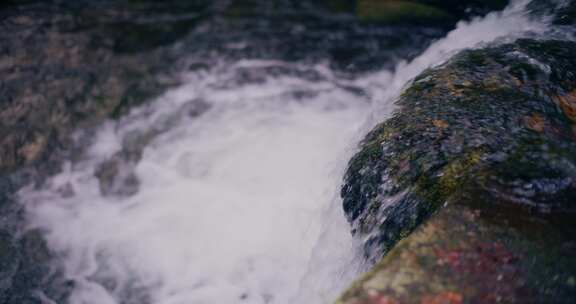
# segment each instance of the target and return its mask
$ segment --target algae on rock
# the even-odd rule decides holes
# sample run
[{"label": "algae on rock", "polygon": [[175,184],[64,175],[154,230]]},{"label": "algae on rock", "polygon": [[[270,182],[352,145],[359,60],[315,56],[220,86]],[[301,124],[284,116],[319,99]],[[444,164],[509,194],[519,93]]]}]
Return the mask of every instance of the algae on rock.
[{"label": "algae on rock", "polygon": [[[576,226],[569,218],[576,210],[576,138],[574,118],[576,107],[576,43],[556,40],[542,41],[522,39],[513,43],[481,49],[463,51],[442,66],[427,70],[415,79],[397,100],[399,108],[390,119],[375,127],[363,140],[359,151],[350,162],[341,192],[345,212],[353,227],[353,232],[365,239],[365,254],[373,263],[388,253],[376,269],[382,268],[382,274],[370,274],[362,281],[391,276],[377,288],[377,297],[391,297],[406,303],[416,302],[403,288],[409,285],[413,293],[448,295],[453,284],[459,288],[473,288],[472,278],[481,274],[480,269],[470,269],[460,282],[436,277],[437,265],[415,262],[437,259],[433,251],[414,256],[415,265],[397,256],[421,251],[403,248],[417,243],[422,234],[409,234],[431,216],[430,222],[418,231],[432,229],[440,221],[451,225],[442,229],[435,228],[426,243],[448,249],[467,241],[466,236],[481,230],[486,242],[505,244],[506,251],[515,257],[523,255],[538,234],[534,246],[541,248],[564,248],[573,254],[574,233]],[[546,256],[536,257],[526,253],[525,267],[501,286],[512,288],[507,296],[522,304],[522,288],[527,287],[535,297],[558,296],[564,299],[576,292],[576,286],[563,284],[545,285],[540,277],[552,273],[567,281],[576,274],[572,259],[563,259],[551,252],[549,258],[557,257],[563,272],[547,264]],[[368,300],[372,296],[373,286],[360,283],[343,297]],[[462,224],[470,212],[492,215],[483,219],[502,218],[499,222],[486,225],[472,221]],[[482,303],[477,293],[459,290],[468,299]],[[394,274],[412,270],[418,272],[397,278]],[[460,278],[458,273],[443,273],[448,277]],[[463,228],[460,236],[451,230]],[[528,245],[515,245],[512,239]],[[447,212],[451,214],[448,220],[442,218]],[[479,286],[491,286],[489,280]],[[403,238],[402,244],[395,248],[396,243]],[[350,296],[358,292],[362,293],[360,297]],[[543,221],[547,223],[535,229]],[[499,247],[490,250],[505,250]],[[405,265],[397,269],[395,265]]]},{"label": "algae on rock", "polygon": [[338,304],[417,303],[569,303],[576,295],[576,260],[572,257],[576,249],[571,242],[576,231],[568,218],[564,218],[560,224],[554,219],[534,220],[528,214],[516,215],[511,223],[502,210],[491,210],[481,207],[467,207],[465,202],[447,206],[408,237],[401,242],[369,272],[364,275],[339,299]]}]

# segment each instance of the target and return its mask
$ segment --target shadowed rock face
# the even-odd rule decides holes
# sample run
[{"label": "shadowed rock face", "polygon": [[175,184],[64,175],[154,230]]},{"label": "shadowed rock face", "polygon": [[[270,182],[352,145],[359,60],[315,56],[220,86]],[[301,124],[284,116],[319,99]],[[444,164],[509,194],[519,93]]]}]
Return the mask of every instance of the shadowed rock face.
[{"label": "shadowed rock face", "polygon": [[530,216],[520,215],[512,211],[507,213],[501,209],[497,211],[470,207],[464,202],[447,205],[404,240],[400,241],[381,262],[354,284],[342,297],[338,303],[354,304],[437,303],[571,303],[576,295],[576,263],[573,257],[576,249],[573,237],[575,230],[569,218],[549,218],[536,220]]},{"label": "shadowed rock face", "polygon": [[553,16],[553,23],[560,26],[565,26],[574,25],[576,22],[576,3],[572,0],[541,0],[537,1],[533,1],[529,4],[529,8],[532,10],[533,14],[540,15],[548,15]]},{"label": "shadowed rock face", "polygon": [[[373,262],[388,253],[376,268],[344,295],[344,303],[419,303],[420,297],[428,297],[429,303],[484,303],[499,300],[509,303],[524,303],[531,297],[543,300],[551,295],[560,302],[575,295],[573,249],[575,224],[570,219],[576,210],[576,79],[575,42],[520,40],[511,44],[459,53],[445,65],[423,72],[397,100],[399,107],[394,116],[371,131],[361,144],[361,151],[351,160],[342,191],[345,211],[356,234],[364,237],[366,254]],[[407,236],[435,212],[433,217],[414,234]],[[398,246],[390,251],[397,241],[406,237]]]},{"label": "shadowed rock face", "polygon": [[[6,1],[0,4],[0,128],[0,241],[0,303],[38,303],[50,298],[61,304],[67,297],[70,283],[63,280],[53,255],[49,252],[40,232],[35,230],[23,232],[24,212],[22,206],[16,202],[15,193],[23,184],[41,182],[44,177],[58,171],[62,159],[81,156],[82,141],[77,148],[72,146],[71,136],[75,130],[92,128],[107,119],[113,119],[125,114],[132,107],[156,95],[178,82],[170,74],[175,57],[168,47],[188,33],[206,7],[198,1],[188,1],[181,5],[166,2],[162,5],[151,1],[31,1]],[[126,178],[131,183],[130,177],[108,177],[112,179]]]}]

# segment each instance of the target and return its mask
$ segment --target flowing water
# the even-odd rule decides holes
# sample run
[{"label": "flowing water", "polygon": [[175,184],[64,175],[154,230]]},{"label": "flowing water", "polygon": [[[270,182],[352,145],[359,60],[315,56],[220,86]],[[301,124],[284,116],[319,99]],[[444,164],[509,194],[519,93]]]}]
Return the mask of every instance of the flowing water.
[{"label": "flowing water", "polygon": [[346,162],[354,152],[355,144],[372,125],[387,116],[393,110],[393,101],[407,82],[427,67],[440,64],[458,50],[495,40],[545,30],[541,23],[529,20],[523,8],[527,1],[516,1],[503,13],[495,13],[469,23],[462,23],[445,38],[433,43],[427,51],[410,63],[399,63],[394,74],[386,70],[353,77],[335,71],[326,63],[304,64],[284,60],[238,59],[183,73],[181,86],[172,89],[118,121],[100,126],[83,160],[67,162],[59,174],[51,178],[41,187],[27,187],[18,196],[26,204],[30,228],[42,228],[51,249],[56,252],[68,278],[75,282],[70,303],[152,303],[156,304],[217,303],[330,303],[362,269],[362,260],[355,250],[360,247],[351,236],[341,208],[338,192]]}]

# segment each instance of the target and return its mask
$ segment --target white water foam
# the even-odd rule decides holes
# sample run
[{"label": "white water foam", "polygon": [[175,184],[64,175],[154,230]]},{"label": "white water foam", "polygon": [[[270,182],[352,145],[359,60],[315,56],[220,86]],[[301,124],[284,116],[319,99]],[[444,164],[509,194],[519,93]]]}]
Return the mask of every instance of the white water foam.
[{"label": "white water foam", "polygon": [[[21,201],[26,204],[31,227],[44,229],[50,247],[61,255],[67,277],[77,282],[70,302],[78,304],[152,303],[156,304],[249,303],[330,303],[359,269],[362,260],[356,258],[355,245],[341,210],[338,189],[346,162],[352,154],[354,144],[373,122],[380,121],[393,109],[392,103],[406,83],[426,68],[441,63],[457,50],[499,38],[542,29],[542,25],[528,20],[523,11],[526,1],[516,1],[508,10],[468,23],[462,23],[444,39],[435,43],[421,56],[409,64],[400,64],[395,74],[381,72],[353,80],[341,80],[323,66],[304,67],[282,62],[256,61],[241,61],[226,67],[185,75],[186,85],[168,92],[148,107],[137,110],[122,121],[102,126],[85,160],[67,164],[60,174],[50,179],[42,189],[26,188],[20,192]],[[118,152],[134,133],[147,133],[150,129],[163,131],[146,146],[141,161],[121,168],[134,171],[140,182],[140,190],[132,196],[103,196],[94,173],[99,165]],[[245,83],[238,78],[239,71],[264,69],[278,66],[316,75],[313,80],[304,77],[264,75],[263,80]],[[209,109],[199,116],[186,114],[201,102]],[[365,94],[356,94],[349,86],[363,87]],[[377,113],[369,123],[364,123],[375,108]]]},{"label": "white water foam", "polygon": [[[327,249],[346,253],[335,257],[333,266],[352,264],[353,244],[343,215],[339,208],[337,197],[339,181],[347,156],[345,152],[370,107],[363,97],[348,92],[321,67],[309,69],[326,80],[311,83],[294,77],[270,77],[263,82],[237,85],[233,82],[240,69],[287,65],[275,62],[247,61],[219,71],[188,76],[188,85],[167,93],[149,109],[142,109],[117,126],[110,124],[102,128],[85,162],[66,166],[65,171],[53,178],[45,190],[24,192],[34,225],[48,229],[50,246],[65,255],[66,273],[78,283],[72,299],[73,303],[268,303],[289,303],[297,294],[322,226],[326,221],[337,221],[339,239]],[[176,124],[148,146],[134,171],[140,180],[140,192],[130,197],[102,196],[94,171],[99,164],[121,149],[123,141],[136,130],[145,130],[165,124]],[[200,100],[211,107],[199,117],[186,117],[183,110]],[[318,291],[316,303],[329,300],[333,293]],[[63,188],[73,189],[75,196],[61,195]],[[297,92],[309,94],[302,99]],[[340,280],[336,276],[322,280]],[[347,257],[347,261],[336,260]]]}]

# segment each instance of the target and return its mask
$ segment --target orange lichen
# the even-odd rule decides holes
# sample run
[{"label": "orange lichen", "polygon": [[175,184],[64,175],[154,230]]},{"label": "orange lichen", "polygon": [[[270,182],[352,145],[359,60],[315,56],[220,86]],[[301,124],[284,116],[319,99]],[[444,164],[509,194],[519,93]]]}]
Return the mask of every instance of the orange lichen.
[{"label": "orange lichen", "polygon": [[565,95],[558,95],[553,97],[556,102],[560,107],[568,119],[569,119],[574,122],[576,122],[576,90],[573,91]]},{"label": "orange lichen", "polygon": [[545,118],[541,115],[537,113],[533,113],[531,116],[527,116],[523,118],[527,127],[532,130],[541,133],[543,132],[546,125],[546,121]]},{"label": "orange lichen", "polygon": [[449,124],[446,122],[442,120],[433,120],[432,123],[436,128],[441,129],[445,129],[449,127]]},{"label": "orange lichen", "polygon": [[396,300],[388,296],[381,294],[376,291],[370,291],[369,293],[369,297],[367,302],[363,302],[366,304],[398,304],[400,303]]},{"label": "orange lichen", "polygon": [[514,83],[517,87],[520,87],[524,85],[523,81],[521,79],[514,76],[511,76],[511,78]]},{"label": "orange lichen", "polygon": [[461,294],[454,292],[448,291],[435,295],[428,295],[421,298],[421,304],[459,304],[463,303],[463,297]]}]

